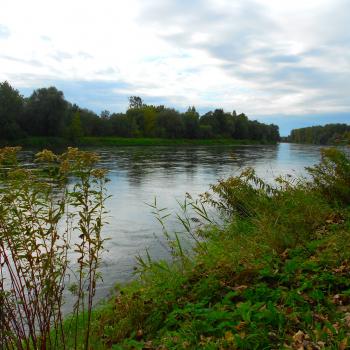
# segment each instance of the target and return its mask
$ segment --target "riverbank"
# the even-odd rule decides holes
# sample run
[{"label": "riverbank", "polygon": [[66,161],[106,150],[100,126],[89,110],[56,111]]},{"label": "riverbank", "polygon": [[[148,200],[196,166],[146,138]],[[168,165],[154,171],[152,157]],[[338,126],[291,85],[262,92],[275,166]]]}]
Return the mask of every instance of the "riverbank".
[{"label": "riverbank", "polygon": [[266,144],[259,141],[253,140],[219,139],[174,139],[152,138],[132,138],[110,137],[84,137],[78,142],[82,146],[206,146],[229,145],[253,145]]},{"label": "riverbank", "polygon": [[15,142],[12,142],[12,145],[19,145],[25,147],[43,148],[52,147],[65,147],[73,145],[81,147],[100,147],[106,146],[110,147],[129,146],[208,146],[231,145],[252,145],[269,144],[261,141],[251,140],[221,139],[222,138],[214,139],[174,139],[152,138],[134,138],[112,137],[81,137],[78,141],[74,142],[58,137],[28,137],[30,138],[21,139]]},{"label": "riverbank", "polygon": [[[249,171],[213,186],[211,194],[204,199],[219,210],[221,225],[211,219],[200,203],[188,199],[187,206],[197,212],[182,221],[189,240],[194,247],[194,254],[187,252],[184,244],[180,244],[177,236],[168,235],[168,242],[173,258],[171,262],[139,259],[138,271],[139,277],[129,285],[116,288],[115,296],[94,310],[92,349],[258,349],[262,348],[295,349],[345,349],[349,346],[350,332],[350,163],[346,156],[335,150],[324,151],[322,164],[309,170],[314,181],[296,183],[280,178],[277,188],[272,188]],[[200,230],[194,231],[190,228],[201,221]]]}]

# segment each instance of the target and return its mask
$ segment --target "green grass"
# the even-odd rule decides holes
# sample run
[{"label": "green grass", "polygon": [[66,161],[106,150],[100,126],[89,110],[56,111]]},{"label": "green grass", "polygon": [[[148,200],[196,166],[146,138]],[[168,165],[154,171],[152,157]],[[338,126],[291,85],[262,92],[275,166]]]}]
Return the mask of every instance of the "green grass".
[{"label": "green grass", "polygon": [[205,146],[224,145],[241,145],[258,144],[262,143],[252,140],[245,140],[223,139],[174,139],[152,138],[133,138],[111,137],[84,137],[80,139],[79,144],[83,146],[192,146],[201,145]]},{"label": "green grass", "polygon": [[[255,176],[252,170],[246,171],[240,176],[225,180],[212,187],[212,192],[204,198],[218,209],[222,224],[211,222],[200,203],[191,200],[186,204],[196,211],[206,224],[196,234],[197,243],[192,254],[185,252],[176,237],[169,234],[168,240],[173,252],[173,261],[139,260],[139,277],[131,284],[117,288],[114,296],[95,310],[93,326],[92,348],[103,349],[347,349],[350,343],[350,191],[350,161],[335,149],[324,152],[322,163],[311,170],[313,182],[293,184],[287,179],[279,178],[280,187],[272,188]],[[187,230],[192,219],[183,221]]]},{"label": "green grass", "polygon": [[29,137],[10,142],[11,145],[37,148],[42,150],[44,148],[53,148],[51,147],[58,148],[64,148],[70,145],[72,143],[67,140],[61,137],[40,137],[38,136],[36,137],[32,136],[34,137]]},{"label": "green grass", "polygon": [[252,145],[267,144],[264,142],[252,140],[219,139],[174,139],[152,138],[135,138],[113,137],[81,137],[78,142],[73,142],[61,137],[28,137],[23,139],[17,140],[10,143],[12,145],[19,145],[25,147],[31,147],[43,149],[44,148],[61,148],[69,146],[79,146],[83,147],[86,146],[90,147],[97,146],[142,146],[208,146],[231,145]]}]

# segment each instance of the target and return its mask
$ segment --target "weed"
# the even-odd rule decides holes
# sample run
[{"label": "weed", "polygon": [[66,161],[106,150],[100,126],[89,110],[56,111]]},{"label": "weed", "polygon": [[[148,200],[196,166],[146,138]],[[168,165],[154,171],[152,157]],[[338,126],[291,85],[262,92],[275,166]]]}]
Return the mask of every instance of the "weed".
[{"label": "weed", "polygon": [[[76,298],[74,306],[75,331],[68,330],[75,337],[74,348],[78,347],[77,339],[78,335],[78,320],[85,315],[84,326],[84,345],[79,347],[89,349],[92,302],[96,288],[96,282],[99,277],[98,271],[104,240],[101,236],[101,231],[104,220],[104,204],[107,197],[105,191],[106,174],[104,170],[94,168],[98,159],[96,155],[71,148],[61,155],[57,155],[46,149],[36,155],[37,166],[34,170],[23,167],[17,160],[18,148],[5,148],[0,150],[0,264],[1,346],[5,349],[66,349],[67,331],[63,324],[62,308],[64,303],[64,292],[69,282],[76,276],[77,280],[71,290]],[[73,249],[75,261],[69,259]],[[74,176],[74,185],[69,183]]]}]

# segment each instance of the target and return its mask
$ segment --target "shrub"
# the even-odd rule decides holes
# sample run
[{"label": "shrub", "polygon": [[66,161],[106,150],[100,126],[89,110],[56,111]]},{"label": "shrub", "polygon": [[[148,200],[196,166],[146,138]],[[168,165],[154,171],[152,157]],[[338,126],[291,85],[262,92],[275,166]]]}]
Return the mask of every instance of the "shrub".
[{"label": "shrub", "polygon": [[309,185],[321,192],[328,200],[342,204],[350,204],[350,160],[346,153],[342,152],[335,148],[329,148],[321,150],[322,158],[320,164],[310,168],[307,168],[314,181]]},{"label": "shrub", "polygon": [[[46,149],[36,155],[37,166],[32,169],[21,165],[16,158],[20,148],[0,148],[0,276],[1,346],[5,349],[66,349],[67,333],[75,339],[73,347],[77,349],[77,329],[80,316],[85,313],[84,330],[84,349],[89,348],[92,301],[95,294],[98,272],[104,240],[101,235],[104,218],[106,171],[95,168],[98,157],[94,154],[71,148],[59,156]],[[63,325],[62,308],[65,300],[64,294],[69,284],[75,298],[73,314],[74,320],[68,330]]]}]

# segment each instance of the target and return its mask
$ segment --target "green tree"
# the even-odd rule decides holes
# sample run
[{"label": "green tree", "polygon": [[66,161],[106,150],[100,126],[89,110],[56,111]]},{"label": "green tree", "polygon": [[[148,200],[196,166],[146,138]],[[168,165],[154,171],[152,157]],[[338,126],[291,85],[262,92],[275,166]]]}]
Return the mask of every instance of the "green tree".
[{"label": "green tree", "polygon": [[243,112],[235,117],[235,128],[234,137],[237,139],[247,139],[249,136],[249,130],[248,119],[247,117]]},{"label": "green tree", "polygon": [[22,132],[19,125],[19,121],[22,115],[23,111],[24,100],[17,90],[11,87],[11,85],[6,81],[0,84],[0,140],[12,140],[22,136]]},{"label": "green tree", "polygon": [[68,117],[68,104],[64,97],[63,93],[54,87],[47,88],[36,89],[31,96],[27,99],[26,109],[23,121],[23,127],[30,135],[41,136],[62,136]]},{"label": "green tree", "polygon": [[157,119],[157,130],[158,136],[162,137],[175,138],[180,138],[184,136],[184,125],[183,120],[179,112],[174,109],[166,108],[159,113],[158,112]]},{"label": "green tree", "polygon": [[302,143],[307,143],[324,145],[329,144],[337,143],[342,141],[343,137],[346,132],[350,132],[350,125],[344,124],[327,124],[323,126],[315,126],[296,129],[292,130],[290,135],[287,140],[291,142]]},{"label": "green tree", "polygon": [[187,111],[183,114],[183,118],[185,131],[185,137],[188,138],[192,139],[193,138],[197,138],[199,134],[199,115],[194,106],[190,107],[189,107]]},{"label": "green tree", "polygon": [[142,100],[141,97],[137,96],[130,96],[129,99],[129,109],[140,109],[144,105]]},{"label": "green tree", "polygon": [[157,114],[155,108],[152,106],[145,106],[144,108],[143,106],[144,124],[144,135],[150,137],[154,137],[156,132],[156,124]]},{"label": "green tree", "polygon": [[81,113],[77,112],[74,114],[69,127],[69,137],[71,141],[76,142],[80,139],[79,138],[83,136],[83,130],[81,125],[81,121],[80,114]]},{"label": "green tree", "polygon": [[100,115],[101,119],[109,119],[110,117],[110,112],[107,110],[103,110]]}]

